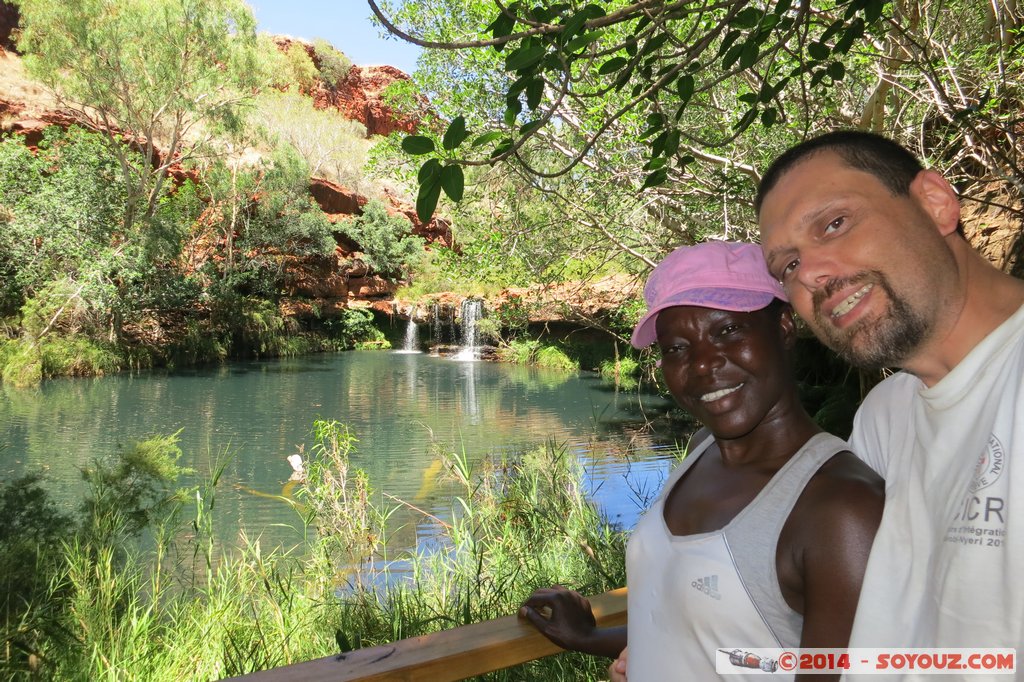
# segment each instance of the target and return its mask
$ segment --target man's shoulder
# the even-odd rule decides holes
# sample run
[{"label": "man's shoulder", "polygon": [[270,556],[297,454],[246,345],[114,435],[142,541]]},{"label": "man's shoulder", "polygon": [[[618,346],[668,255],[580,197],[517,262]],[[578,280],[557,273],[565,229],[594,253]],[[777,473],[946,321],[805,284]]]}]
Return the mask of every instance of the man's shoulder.
[{"label": "man's shoulder", "polygon": [[923,384],[916,376],[900,371],[888,377],[874,387],[865,398],[858,409],[854,419],[853,429],[849,440],[852,451],[875,471],[885,475],[890,455],[888,442],[893,433],[907,428],[907,416],[909,407],[917,398]]}]

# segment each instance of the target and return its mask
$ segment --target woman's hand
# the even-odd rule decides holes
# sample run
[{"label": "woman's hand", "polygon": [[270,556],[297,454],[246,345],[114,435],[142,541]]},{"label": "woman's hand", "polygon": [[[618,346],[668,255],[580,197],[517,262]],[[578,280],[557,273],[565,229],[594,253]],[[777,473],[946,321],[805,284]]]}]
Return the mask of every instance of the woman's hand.
[{"label": "woman's hand", "polygon": [[519,610],[519,615],[528,619],[550,641],[567,650],[590,652],[589,642],[596,628],[596,621],[589,601],[578,593],[560,586],[535,590]]}]

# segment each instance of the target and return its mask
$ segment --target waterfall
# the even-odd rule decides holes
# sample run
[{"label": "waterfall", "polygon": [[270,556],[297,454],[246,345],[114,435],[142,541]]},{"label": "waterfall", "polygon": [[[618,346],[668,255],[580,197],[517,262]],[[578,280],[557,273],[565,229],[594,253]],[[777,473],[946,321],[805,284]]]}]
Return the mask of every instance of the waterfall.
[{"label": "waterfall", "polygon": [[467,299],[462,302],[461,311],[461,323],[462,335],[460,351],[453,358],[462,361],[479,360],[479,354],[477,328],[477,321],[482,318],[483,308],[482,301],[478,300]]},{"label": "waterfall", "polygon": [[420,353],[418,334],[418,327],[414,320],[417,307],[413,306],[410,311],[402,349],[398,352],[405,353]]}]

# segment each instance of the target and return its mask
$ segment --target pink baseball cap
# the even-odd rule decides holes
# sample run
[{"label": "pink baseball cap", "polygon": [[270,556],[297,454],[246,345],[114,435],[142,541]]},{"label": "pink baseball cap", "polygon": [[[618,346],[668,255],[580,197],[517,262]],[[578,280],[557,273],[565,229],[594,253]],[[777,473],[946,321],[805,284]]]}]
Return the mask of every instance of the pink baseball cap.
[{"label": "pink baseball cap", "polygon": [[654,268],[643,291],[648,311],[637,324],[632,334],[631,343],[635,348],[643,348],[656,342],[656,314],[667,308],[677,306],[695,306],[734,311],[748,312],[763,309],[776,298],[789,302],[780,284],[769,273],[759,245],[735,242],[711,241],[696,245],[680,247],[672,252]]}]

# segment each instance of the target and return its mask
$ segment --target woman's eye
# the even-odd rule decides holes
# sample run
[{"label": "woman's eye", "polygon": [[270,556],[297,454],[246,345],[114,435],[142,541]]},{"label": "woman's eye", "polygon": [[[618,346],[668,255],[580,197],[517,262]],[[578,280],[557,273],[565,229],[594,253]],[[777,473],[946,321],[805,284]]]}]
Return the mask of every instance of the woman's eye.
[{"label": "woman's eye", "polygon": [[728,335],[737,332],[739,329],[739,325],[735,324],[729,324],[722,328],[719,333],[721,335]]}]

